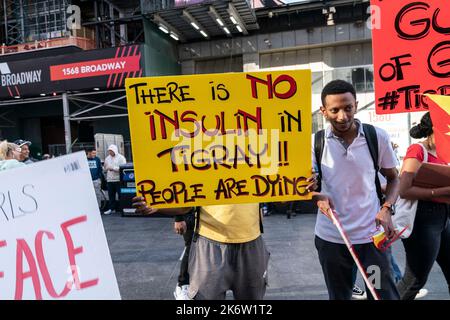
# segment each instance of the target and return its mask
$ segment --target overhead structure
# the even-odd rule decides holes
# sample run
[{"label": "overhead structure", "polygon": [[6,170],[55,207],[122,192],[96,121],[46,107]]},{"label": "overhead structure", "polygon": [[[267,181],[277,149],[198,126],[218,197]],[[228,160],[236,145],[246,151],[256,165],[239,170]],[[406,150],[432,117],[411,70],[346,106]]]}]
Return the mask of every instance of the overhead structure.
[{"label": "overhead structure", "polygon": [[183,38],[182,42],[187,42],[226,36],[231,37],[249,33],[249,31],[259,29],[254,8],[251,1],[242,0],[202,1],[176,1],[173,5],[169,6],[160,1],[148,1],[144,1],[141,9],[143,14],[150,17],[153,21],[162,19],[174,29],[179,31],[180,38]]},{"label": "overhead structure", "polygon": [[188,9],[186,9],[182,11],[182,18],[188,23],[204,37],[207,38],[209,38],[208,34],[206,32],[204,27],[186,10]]},{"label": "overhead structure", "polygon": [[167,34],[175,40],[179,41],[177,40],[183,41],[184,39],[181,32],[175,27],[165,20],[158,14],[153,15],[153,21],[158,27],[161,31]]},{"label": "overhead structure", "polygon": [[232,22],[235,27],[239,32],[244,34],[247,35],[248,33],[247,28],[246,30],[245,24],[242,20],[241,16],[240,15],[232,3],[229,3],[227,11],[228,12],[230,21]]}]

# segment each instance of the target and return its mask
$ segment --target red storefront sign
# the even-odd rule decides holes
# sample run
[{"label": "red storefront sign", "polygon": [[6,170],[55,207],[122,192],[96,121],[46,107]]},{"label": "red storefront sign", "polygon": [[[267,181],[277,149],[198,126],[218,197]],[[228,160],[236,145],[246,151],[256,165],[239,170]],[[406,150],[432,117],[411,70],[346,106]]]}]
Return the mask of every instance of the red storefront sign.
[{"label": "red storefront sign", "polygon": [[107,75],[128,72],[140,71],[140,56],[130,56],[132,57],[127,57],[107,59],[87,61],[76,63],[57,65],[50,66],[50,77],[51,81],[72,79],[97,76]]}]

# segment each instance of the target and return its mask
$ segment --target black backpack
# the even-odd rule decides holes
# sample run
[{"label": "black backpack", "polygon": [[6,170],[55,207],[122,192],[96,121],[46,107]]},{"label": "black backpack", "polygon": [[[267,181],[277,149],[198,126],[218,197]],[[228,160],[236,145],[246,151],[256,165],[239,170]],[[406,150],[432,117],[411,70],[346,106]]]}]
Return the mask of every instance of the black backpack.
[{"label": "black backpack", "polygon": [[[378,140],[375,127],[369,124],[362,124],[369,151],[372,158],[375,171],[375,182],[377,194],[380,202],[380,205],[384,203],[384,196],[381,189],[381,184],[378,175],[379,168],[378,163]],[[322,178],[321,162],[323,153],[325,138],[324,140],[325,130],[321,130],[315,133],[315,140],[314,149],[319,177],[318,180],[318,187],[317,191],[320,192],[321,188],[321,176]]]}]

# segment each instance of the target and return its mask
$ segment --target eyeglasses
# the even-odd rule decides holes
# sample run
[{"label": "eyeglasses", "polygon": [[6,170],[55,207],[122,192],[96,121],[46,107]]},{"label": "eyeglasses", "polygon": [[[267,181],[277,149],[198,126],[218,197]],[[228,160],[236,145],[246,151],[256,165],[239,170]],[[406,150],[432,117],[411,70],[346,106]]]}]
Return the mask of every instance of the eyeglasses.
[{"label": "eyeglasses", "polygon": [[22,150],[22,148],[20,147],[18,147],[14,149],[14,151],[19,152],[23,151]]}]

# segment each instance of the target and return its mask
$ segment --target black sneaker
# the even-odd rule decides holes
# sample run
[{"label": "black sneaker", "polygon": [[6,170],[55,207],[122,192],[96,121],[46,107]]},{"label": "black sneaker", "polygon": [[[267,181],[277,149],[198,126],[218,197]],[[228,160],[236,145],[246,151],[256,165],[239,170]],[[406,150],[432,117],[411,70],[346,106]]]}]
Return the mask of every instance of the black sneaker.
[{"label": "black sneaker", "polygon": [[356,285],[355,284],[352,290],[352,299],[357,300],[366,300],[367,298],[366,292],[360,288]]}]

